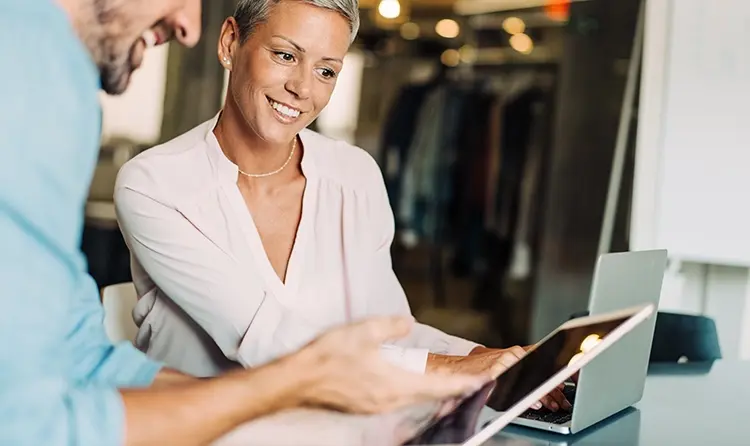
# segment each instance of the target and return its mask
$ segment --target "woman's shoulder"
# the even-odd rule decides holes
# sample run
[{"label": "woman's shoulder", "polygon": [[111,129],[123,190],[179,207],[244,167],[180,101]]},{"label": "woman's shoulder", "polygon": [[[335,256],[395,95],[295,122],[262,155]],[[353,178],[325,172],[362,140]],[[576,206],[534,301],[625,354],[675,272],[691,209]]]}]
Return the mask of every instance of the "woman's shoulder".
[{"label": "woman's shoulder", "polygon": [[117,187],[125,186],[143,192],[149,192],[154,189],[158,189],[162,191],[173,189],[183,191],[192,184],[200,183],[201,178],[210,172],[210,164],[206,156],[207,145],[205,138],[209,123],[202,124],[183,134],[169,141],[145,150],[124,164],[120,169],[117,176]]},{"label": "woman's shoulder", "polygon": [[359,147],[342,140],[337,140],[307,129],[300,134],[308,154],[312,155],[316,172],[320,178],[340,184],[343,188],[363,189],[380,188],[384,182],[379,165],[371,154]]}]

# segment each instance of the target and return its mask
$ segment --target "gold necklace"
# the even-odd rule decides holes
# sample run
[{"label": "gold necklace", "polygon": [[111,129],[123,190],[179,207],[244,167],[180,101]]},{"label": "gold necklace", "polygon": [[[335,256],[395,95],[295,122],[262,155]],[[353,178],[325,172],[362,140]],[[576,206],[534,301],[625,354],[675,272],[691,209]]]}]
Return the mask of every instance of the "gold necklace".
[{"label": "gold necklace", "polygon": [[275,170],[271,172],[256,174],[247,173],[238,168],[238,172],[243,175],[254,178],[259,178],[271,176],[276,174],[282,171],[290,162],[293,156],[296,147],[297,137],[295,136],[292,146],[291,150],[287,159],[282,166]]}]

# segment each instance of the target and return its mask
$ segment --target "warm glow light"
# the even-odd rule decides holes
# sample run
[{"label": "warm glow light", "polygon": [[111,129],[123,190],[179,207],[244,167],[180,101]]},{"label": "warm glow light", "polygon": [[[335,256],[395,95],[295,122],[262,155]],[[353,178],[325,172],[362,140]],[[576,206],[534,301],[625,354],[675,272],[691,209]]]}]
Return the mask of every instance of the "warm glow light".
[{"label": "warm glow light", "polygon": [[474,63],[477,59],[477,50],[472,46],[468,45],[464,45],[459,49],[460,61],[469,64]]},{"label": "warm glow light", "polygon": [[527,35],[523,33],[516,34],[510,37],[510,44],[512,48],[520,53],[525,54],[530,54],[533,50],[534,47],[532,39]]},{"label": "warm glow light", "polygon": [[451,67],[455,67],[459,65],[460,61],[460,54],[458,50],[452,49],[446,49],[441,55],[441,62],[445,65]]},{"label": "warm glow light", "polygon": [[454,20],[450,19],[443,19],[436,24],[435,29],[436,33],[442,37],[447,38],[454,38],[458,36],[460,32],[460,27],[458,23]]},{"label": "warm glow light", "polygon": [[568,20],[570,15],[571,0],[547,0],[547,1],[544,7],[544,12],[550,19],[563,22]]},{"label": "warm glow light", "polygon": [[579,352],[571,358],[568,364],[569,366],[573,364],[582,358],[584,354],[583,352]]},{"label": "warm glow light", "polygon": [[381,16],[387,19],[393,19],[398,18],[401,13],[401,6],[398,0],[381,0],[378,6],[378,11]]},{"label": "warm glow light", "polygon": [[400,33],[402,37],[407,40],[414,40],[418,38],[420,34],[420,29],[418,24],[411,22],[407,22],[402,25],[400,29]]},{"label": "warm glow light", "polygon": [[580,350],[585,353],[589,351],[595,347],[601,340],[600,336],[596,334],[591,334],[582,341]]},{"label": "warm glow light", "polygon": [[502,26],[504,30],[508,33],[512,35],[524,33],[526,26],[525,22],[521,19],[517,17],[508,17],[503,21]]}]

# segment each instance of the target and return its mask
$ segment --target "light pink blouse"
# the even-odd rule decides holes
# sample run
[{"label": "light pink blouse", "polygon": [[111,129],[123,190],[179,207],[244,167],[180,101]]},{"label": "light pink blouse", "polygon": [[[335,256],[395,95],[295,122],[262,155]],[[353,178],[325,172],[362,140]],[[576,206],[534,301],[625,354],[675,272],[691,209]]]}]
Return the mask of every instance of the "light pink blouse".
[{"label": "light pink blouse", "polygon": [[[216,117],[169,142],[146,151],[127,163],[120,171],[115,190],[115,202],[120,226],[132,254],[133,279],[140,300],[133,314],[139,329],[135,344],[152,357],[178,369],[197,376],[211,376],[238,363],[245,367],[257,366],[299,348],[330,327],[372,315],[411,315],[408,302],[391,266],[390,247],[394,233],[394,221],[379,167],[364,150],[305,129],[300,135],[303,148],[302,169],[307,181],[304,193],[302,215],[284,284],[276,275],[266,255],[254,223],[237,186],[238,167],[226,158],[212,132]],[[386,358],[411,370],[424,371],[428,352],[465,355],[477,345],[417,323],[408,337],[381,347]]]}]

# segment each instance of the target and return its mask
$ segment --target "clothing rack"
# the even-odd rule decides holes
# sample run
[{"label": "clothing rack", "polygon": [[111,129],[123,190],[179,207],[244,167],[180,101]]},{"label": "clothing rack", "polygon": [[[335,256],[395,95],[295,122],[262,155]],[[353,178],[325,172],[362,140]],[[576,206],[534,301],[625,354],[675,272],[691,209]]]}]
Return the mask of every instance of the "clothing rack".
[{"label": "clothing rack", "polygon": [[[464,89],[469,93],[494,94],[505,94],[510,98],[522,94],[525,89],[538,89],[549,94],[554,89],[556,66],[549,64],[511,64],[505,65],[448,68],[440,73],[442,79],[432,82],[431,87],[424,87],[433,93],[442,87]],[[429,255],[428,268],[428,275],[434,299],[434,304],[438,307],[445,307],[447,302],[446,289],[446,262],[449,251],[455,241],[451,235],[451,229],[455,231],[456,227],[450,227],[451,221],[456,219],[450,203],[438,194],[444,193],[450,195],[457,189],[470,187],[465,184],[453,184],[449,186],[451,179],[446,177],[435,183],[437,188],[452,187],[453,191],[435,191],[436,200],[425,204],[427,213],[433,217],[428,237],[422,237],[427,242]],[[453,176],[456,165],[436,167]],[[467,141],[456,141],[455,146],[450,146],[449,150],[456,152],[459,148],[466,149],[463,145]],[[389,139],[386,134],[384,138],[384,156],[389,157]],[[399,191],[392,198],[393,209],[399,209]],[[447,164],[455,163],[455,154],[449,154]],[[458,135],[445,134],[445,138],[454,138]],[[422,111],[411,110],[411,114],[421,114]],[[422,91],[423,99],[431,93]],[[391,176],[393,181],[398,181],[396,174]],[[445,117],[437,114],[438,122]],[[481,250],[481,245],[469,249]],[[394,112],[402,107],[394,106]],[[419,133],[415,124],[414,133]],[[408,86],[415,87],[415,92],[420,86]],[[385,160],[383,165],[390,164]]]}]

